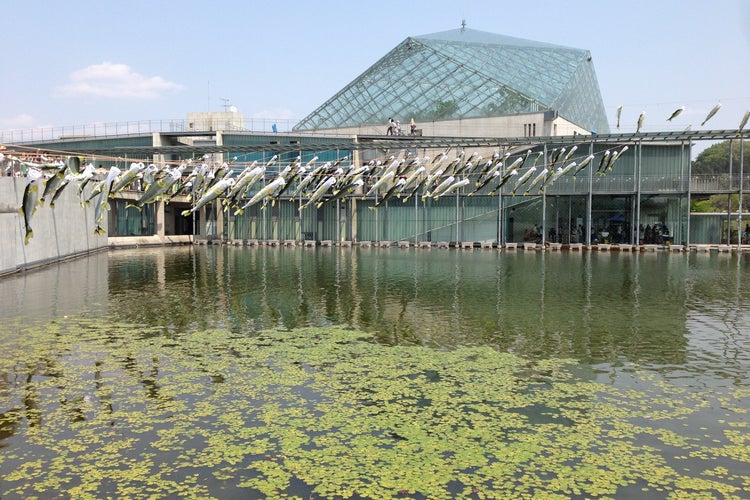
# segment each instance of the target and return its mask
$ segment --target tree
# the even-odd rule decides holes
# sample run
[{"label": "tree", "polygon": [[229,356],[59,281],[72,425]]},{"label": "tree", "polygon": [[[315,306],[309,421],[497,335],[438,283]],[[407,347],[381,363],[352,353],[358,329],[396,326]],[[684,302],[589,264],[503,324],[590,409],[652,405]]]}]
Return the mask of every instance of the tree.
[{"label": "tree", "polygon": [[[728,141],[728,140],[713,145],[700,153],[692,165],[692,175],[713,175],[720,176],[725,179],[728,185],[730,146],[731,142],[733,176],[739,175],[740,159],[740,140]],[[739,195],[718,194],[709,196],[696,195],[691,198],[691,212],[725,212],[738,209]],[[746,140],[744,146],[744,175],[750,175],[750,141]],[[748,204],[745,197],[743,205]]]},{"label": "tree", "polygon": [[[715,174],[728,174],[729,170],[730,142],[733,142],[732,148],[733,164],[734,171],[738,173],[740,162],[740,144],[738,140],[730,141],[727,140],[713,145],[701,152],[692,165],[692,174],[696,175]],[[744,151],[744,166],[745,172],[750,173],[750,141],[745,140]]]},{"label": "tree", "polygon": [[453,117],[458,109],[458,103],[452,100],[446,101],[440,101],[435,104],[435,107],[431,114],[433,119],[443,119]]},{"label": "tree", "polygon": [[[737,194],[730,195],[722,194],[708,196],[704,195],[696,195],[691,198],[691,212],[726,213],[729,209],[730,203],[733,211],[738,209],[739,197]],[[746,200],[743,205],[747,206]]]}]

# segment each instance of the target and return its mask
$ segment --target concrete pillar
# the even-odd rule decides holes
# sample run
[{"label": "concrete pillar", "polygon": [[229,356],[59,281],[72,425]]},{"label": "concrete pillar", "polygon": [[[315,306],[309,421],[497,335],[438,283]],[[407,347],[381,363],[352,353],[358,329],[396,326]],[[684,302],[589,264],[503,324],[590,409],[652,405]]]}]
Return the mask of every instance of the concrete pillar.
[{"label": "concrete pillar", "polygon": [[226,239],[224,224],[224,212],[221,203],[218,201],[215,202],[216,224],[216,234],[218,239],[222,240]]},{"label": "concrete pillar", "polygon": [[155,211],[154,215],[155,219],[155,234],[160,237],[164,237],[166,235],[165,224],[165,205],[163,201],[158,201],[155,205]]}]

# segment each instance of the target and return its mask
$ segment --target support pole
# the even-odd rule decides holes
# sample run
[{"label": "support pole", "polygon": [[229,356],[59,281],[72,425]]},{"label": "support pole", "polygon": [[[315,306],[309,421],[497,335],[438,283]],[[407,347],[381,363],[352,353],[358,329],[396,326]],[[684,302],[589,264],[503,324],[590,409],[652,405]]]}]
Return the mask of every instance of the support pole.
[{"label": "support pole", "polygon": [[[594,162],[593,159],[588,168],[588,191],[587,195],[586,218],[586,230],[585,243],[588,248],[591,244],[591,231],[592,223],[591,225],[592,202],[593,176],[593,168]],[[590,145],[590,154],[593,154],[593,141]]]},{"label": "support pole", "polygon": [[[544,251],[545,245],[547,231],[546,228],[546,186],[542,190],[542,210],[541,233],[541,242],[542,248]],[[545,142],[544,149],[544,168],[552,169],[551,165],[548,166],[548,154],[547,145]],[[552,171],[547,174],[552,176]],[[543,184],[546,184],[546,178],[543,182]]]},{"label": "support pole", "polygon": [[743,198],[744,154],[744,141],[741,136],[740,141],[740,156],[739,179],[738,204],[738,247],[737,245],[738,252],[741,248],[742,236],[742,216]]},{"label": "support pole", "polygon": [[636,165],[636,225],[640,229],[641,219],[641,164],[642,144],[640,140],[639,140],[636,146],[636,153],[635,157]]},{"label": "support pole", "polygon": [[[687,207],[686,214],[687,218],[686,229],[686,233],[684,240],[687,247],[690,245],[690,230],[692,186],[692,167],[690,159],[691,157],[691,144],[687,143],[687,153],[682,156],[686,159],[687,167]],[[685,143],[683,140],[682,147],[683,154],[685,150]]]},{"label": "support pole", "polygon": [[733,149],[734,141],[730,139],[729,156],[729,191],[727,195],[728,200],[727,217],[727,223],[726,244],[731,246],[731,213],[732,211],[731,206],[732,202],[731,197],[732,174],[733,168]]},{"label": "support pole", "polygon": [[457,188],[456,193],[456,230],[455,234],[456,238],[455,240],[457,244],[460,243],[459,230],[460,223],[459,220],[459,191]]},{"label": "support pole", "polygon": [[417,196],[414,196],[414,202],[415,226],[414,245],[417,246],[419,242],[418,240],[419,228],[418,203]]},{"label": "support pole", "polygon": [[499,188],[498,191],[498,221],[497,219],[498,231],[497,242],[498,248],[502,248],[505,242],[505,236],[503,230],[503,209],[502,188]]}]

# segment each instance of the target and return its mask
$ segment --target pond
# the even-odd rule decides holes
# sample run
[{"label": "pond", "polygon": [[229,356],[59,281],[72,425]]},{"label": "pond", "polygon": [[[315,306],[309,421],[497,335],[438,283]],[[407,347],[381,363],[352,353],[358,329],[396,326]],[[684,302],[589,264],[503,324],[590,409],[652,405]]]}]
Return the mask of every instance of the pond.
[{"label": "pond", "polygon": [[62,497],[325,498],[669,497],[746,497],[750,480],[750,254],[555,252],[374,248],[333,248],[199,246],[111,251],[0,279],[0,498]]}]

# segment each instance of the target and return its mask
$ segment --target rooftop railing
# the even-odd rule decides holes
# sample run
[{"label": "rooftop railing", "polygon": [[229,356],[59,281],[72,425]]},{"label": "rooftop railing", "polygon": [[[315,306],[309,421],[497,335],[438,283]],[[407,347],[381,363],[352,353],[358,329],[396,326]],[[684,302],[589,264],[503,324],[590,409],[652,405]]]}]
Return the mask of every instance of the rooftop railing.
[{"label": "rooftop railing", "polygon": [[244,118],[244,127],[238,127],[231,122],[222,122],[215,120],[210,124],[200,121],[196,124],[204,129],[197,128],[185,119],[148,120],[48,127],[41,127],[30,129],[21,129],[0,131],[0,143],[9,144],[14,144],[82,138],[103,137],[130,135],[138,135],[150,133],[193,132],[220,130],[225,131],[238,131],[258,133],[289,133],[297,120],[287,119],[255,118]]}]

